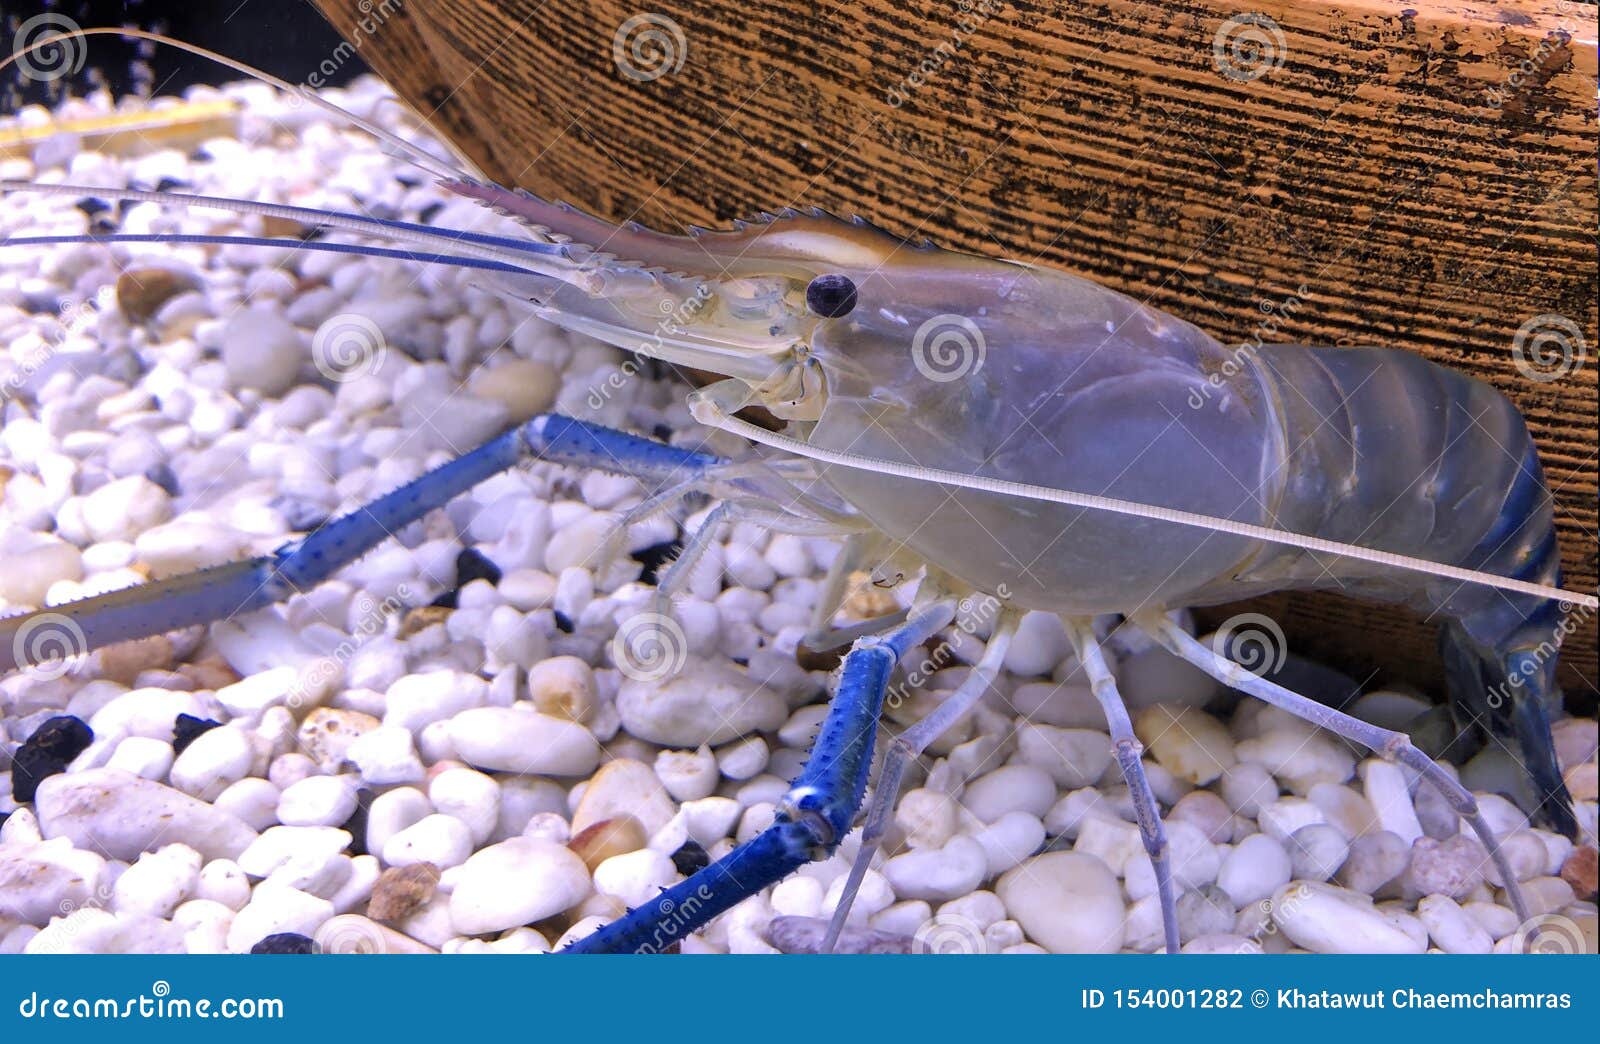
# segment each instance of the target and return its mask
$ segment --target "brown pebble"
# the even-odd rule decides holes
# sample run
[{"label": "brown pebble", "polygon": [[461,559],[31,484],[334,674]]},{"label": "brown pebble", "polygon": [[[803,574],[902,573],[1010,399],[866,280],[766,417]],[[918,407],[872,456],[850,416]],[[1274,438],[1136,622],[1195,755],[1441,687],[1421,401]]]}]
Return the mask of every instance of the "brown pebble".
[{"label": "brown pebble", "polygon": [[174,667],[175,651],[172,641],[165,635],[155,635],[107,646],[94,653],[98,661],[99,673],[102,678],[132,687],[138,676],[145,671],[158,670],[169,670]]},{"label": "brown pebble", "polygon": [[181,272],[165,268],[154,267],[127,270],[120,275],[116,284],[116,293],[119,309],[131,320],[142,323],[151,319],[163,304],[179,294],[198,288],[193,278]]},{"label": "brown pebble", "polygon": [[1560,870],[1560,877],[1572,887],[1576,897],[1581,900],[1590,900],[1596,898],[1597,886],[1597,872],[1600,872],[1600,853],[1594,845],[1574,848]]},{"label": "brown pebble", "polygon": [[404,615],[397,637],[403,640],[434,625],[444,623],[454,611],[447,607],[430,605],[413,608]]},{"label": "brown pebble", "polygon": [[308,233],[308,228],[305,224],[286,217],[269,215],[261,218],[262,234],[266,237],[304,239]]},{"label": "brown pebble", "polygon": [[569,841],[568,848],[580,857],[591,872],[602,862],[610,857],[640,850],[649,842],[643,826],[634,816],[622,814],[594,823],[581,831]]},{"label": "brown pebble", "polygon": [[441,875],[440,869],[431,863],[424,862],[398,867],[392,867],[383,871],[374,886],[367,913],[369,919],[382,923],[395,923],[408,917],[429,902],[434,895]]},{"label": "brown pebble", "polygon": [[814,650],[801,643],[796,646],[796,662],[805,671],[832,671],[840,665],[845,650],[843,648],[823,651]]}]

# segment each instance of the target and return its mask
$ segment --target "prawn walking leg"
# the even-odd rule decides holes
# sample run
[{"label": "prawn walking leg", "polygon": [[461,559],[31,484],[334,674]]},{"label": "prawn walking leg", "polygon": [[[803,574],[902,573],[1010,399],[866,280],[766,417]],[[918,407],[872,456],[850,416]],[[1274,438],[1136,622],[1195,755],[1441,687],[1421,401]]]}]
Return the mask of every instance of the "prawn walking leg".
[{"label": "prawn walking leg", "polygon": [[228,618],[281,601],[317,585],[407,525],[493,475],[534,459],[605,470],[668,483],[707,472],[724,462],[718,457],[666,445],[556,414],[540,415],[269,555],[236,562],[0,620],[0,671],[65,654],[77,655],[105,645]]},{"label": "prawn walking leg", "polygon": [[850,829],[862,800],[871,763],[877,726],[891,673],[900,658],[954,619],[954,599],[943,599],[920,606],[903,625],[883,636],[859,639],[845,659],[835,694],[805,766],[784,797],[772,826],[728,855],[567,948],[566,953],[649,953],[662,951],[714,917],[835,848]]},{"label": "prawn walking leg", "polygon": [[908,764],[974,707],[998,675],[1020,618],[1016,614],[1006,613],[1000,620],[981,658],[961,685],[930,714],[893,739],[886,754],[864,825],[861,847],[837,903],[821,947],[822,952],[831,952],[846,923],[855,896],[885,833]]},{"label": "prawn walking leg", "polygon": [[1180,946],[1175,896],[1171,873],[1169,846],[1156,801],[1141,761],[1142,745],[1135,736],[1127,710],[1094,632],[1092,618],[1063,617],[1063,621],[1073,642],[1077,654],[1107,721],[1117,760],[1129,789],[1144,846],[1153,864],[1162,914],[1165,947],[1168,953],[1177,953]]},{"label": "prawn walking leg", "polygon": [[1289,712],[1302,719],[1369,748],[1384,758],[1400,761],[1437,787],[1456,811],[1471,824],[1497,868],[1518,918],[1525,922],[1530,915],[1516,877],[1493,832],[1479,810],[1474,796],[1401,733],[1375,726],[1276,685],[1234,663],[1202,644],[1165,617],[1139,616],[1134,622],[1165,648],[1225,684]]}]

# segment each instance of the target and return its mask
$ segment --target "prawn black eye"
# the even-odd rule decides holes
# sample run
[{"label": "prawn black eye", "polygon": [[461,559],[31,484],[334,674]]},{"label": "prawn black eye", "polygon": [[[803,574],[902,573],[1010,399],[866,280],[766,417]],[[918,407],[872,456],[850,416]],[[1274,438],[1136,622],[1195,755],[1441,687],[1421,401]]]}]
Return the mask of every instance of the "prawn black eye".
[{"label": "prawn black eye", "polygon": [[806,302],[810,312],[826,318],[839,318],[853,311],[857,303],[857,287],[850,278],[840,274],[826,274],[815,278],[806,287]]}]

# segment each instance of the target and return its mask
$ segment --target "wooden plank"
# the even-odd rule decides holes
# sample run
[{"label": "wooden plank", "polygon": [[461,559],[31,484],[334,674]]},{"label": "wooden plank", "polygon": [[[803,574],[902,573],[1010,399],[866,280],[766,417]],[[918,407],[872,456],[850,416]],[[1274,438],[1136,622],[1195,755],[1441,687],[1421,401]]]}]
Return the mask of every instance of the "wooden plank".
[{"label": "wooden plank", "polygon": [[[1596,65],[1594,12],[1564,0],[1460,3],[1104,0],[1100,2],[861,0],[810,11],[771,0],[663,0],[650,6],[667,61],[661,70],[613,50],[620,27],[641,13],[634,3],[543,4],[539,0],[317,0],[328,17],[403,95],[494,178],[567,200],[613,220],[630,218],[673,231],[800,203],[868,216],[893,231],[976,251],[1047,262],[1091,277],[1198,323],[1229,345],[1255,340],[1400,346],[1456,366],[1510,393],[1534,428],[1556,497],[1567,583],[1596,589],[1597,272]],[[1347,667],[1437,687],[1433,626],[1392,611],[1300,594],[1268,602],[1297,647]],[[1576,325],[1568,365],[1519,366],[1513,343],[1548,315]],[[1563,682],[1592,699],[1596,689],[1596,634],[1591,618],[1571,636],[1563,653]],[[1308,293],[1293,311],[1276,307],[1304,286]]]}]

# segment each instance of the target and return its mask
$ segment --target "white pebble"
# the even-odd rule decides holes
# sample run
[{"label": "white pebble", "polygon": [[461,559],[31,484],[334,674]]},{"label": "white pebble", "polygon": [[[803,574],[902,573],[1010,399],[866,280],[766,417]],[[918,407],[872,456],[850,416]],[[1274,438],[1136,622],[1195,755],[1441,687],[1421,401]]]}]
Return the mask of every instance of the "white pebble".
[{"label": "white pebble", "polygon": [[117,878],[112,897],[112,907],[118,914],[139,914],[169,920],[177,906],[191,896],[197,888],[202,861],[199,853],[183,844],[173,844],[143,855]]},{"label": "white pebble", "polygon": [[461,822],[469,831],[474,845],[481,845],[491,837],[500,818],[500,784],[491,777],[475,770],[462,768],[440,772],[429,782],[428,797],[436,810]]},{"label": "white pebble", "polygon": [[564,846],[529,838],[512,838],[475,853],[457,870],[448,908],[450,921],[459,934],[478,935],[502,931],[547,918],[575,906],[590,893],[590,874],[581,859]]},{"label": "white pebble", "polygon": [[1009,913],[1022,927],[1029,938],[1053,953],[1115,953],[1123,947],[1124,901],[1116,878],[1100,859],[1075,852],[1050,852],[1036,857],[1006,873],[994,889]]},{"label": "white pebble", "polygon": [[714,792],[719,776],[716,758],[705,745],[693,750],[661,750],[656,756],[654,763],[655,774],[672,797],[682,803],[707,797]]},{"label": "white pebble", "polygon": [[599,762],[600,749],[592,734],[578,723],[519,708],[484,707],[461,712],[450,719],[449,734],[461,760],[479,768],[498,771],[564,776],[588,776]]},{"label": "white pebble", "polygon": [[1054,803],[1057,795],[1055,783],[1049,773],[1033,765],[1015,764],[1000,767],[969,783],[961,796],[961,805],[984,823],[993,823],[1008,812],[1025,811],[1042,818]]},{"label": "white pebble", "polygon": [[452,816],[435,813],[391,836],[384,844],[381,853],[382,861],[389,866],[406,866],[426,862],[445,869],[463,864],[472,853],[473,835],[466,825]]},{"label": "white pebble", "polygon": [[896,896],[903,899],[949,900],[969,892],[981,884],[987,874],[988,857],[982,846],[969,837],[957,836],[941,848],[913,850],[894,856],[885,863],[882,872],[893,887]]},{"label": "white pebble", "polygon": [[277,820],[284,825],[337,827],[349,820],[357,806],[357,789],[351,781],[343,777],[329,776],[309,776],[287,786],[280,795],[277,810]]},{"label": "white pebble", "polygon": [[1288,939],[1297,945],[1316,953],[1421,953],[1425,948],[1425,939],[1421,945],[1365,896],[1333,885],[1311,882],[1292,882],[1277,890],[1272,901],[1272,918]]},{"label": "white pebble", "polygon": [[1293,878],[1291,858],[1279,842],[1266,834],[1254,834],[1239,842],[1223,860],[1218,875],[1217,884],[1237,906],[1241,908],[1268,898]]},{"label": "white pebble", "polygon": [[208,730],[193,740],[175,760],[170,771],[170,782],[173,787],[203,801],[213,801],[228,787],[249,775],[256,754],[248,734],[239,728],[222,727]]},{"label": "white pebble", "polygon": [[599,864],[594,870],[593,879],[594,888],[599,894],[615,897],[631,908],[651,902],[660,891],[675,882],[679,877],[670,856],[647,848],[610,857]]},{"label": "white pebble", "polygon": [[345,751],[345,758],[353,763],[366,783],[374,785],[386,785],[421,782],[425,775],[425,770],[415,751],[411,731],[401,726],[383,725],[365,732],[354,739]]},{"label": "white pebble", "polygon": [[719,745],[753,732],[774,730],[789,717],[784,697],[745,673],[711,661],[691,660],[680,674],[670,679],[650,681],[625,680],[617,692],[616,707],[625,729],[635,737],[666,746],[693,747],[703,743]]}]

